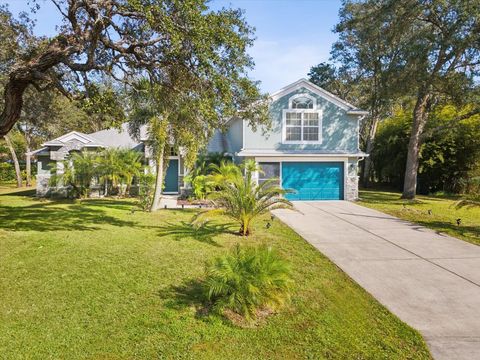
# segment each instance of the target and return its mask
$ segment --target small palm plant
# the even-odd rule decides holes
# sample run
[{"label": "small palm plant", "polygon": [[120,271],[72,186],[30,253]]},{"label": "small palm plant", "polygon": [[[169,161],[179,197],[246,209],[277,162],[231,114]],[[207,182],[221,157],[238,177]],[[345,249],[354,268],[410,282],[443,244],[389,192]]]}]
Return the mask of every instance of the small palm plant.
[{"label": "small palm plant", "polygon": [[141,173],[143,166],[141,160],[142,156],[139,152],[129,149],[121,149],[118,154],[121,166],[121,181],[125,183],[125,193],[128,194],[134,177],[139,177]]},{"label": "small palm plant", "polygon": [[216,187],[222,187],[227,184],[231,183],[239,176],[241,176],[241,170],[238,166],[231,162],[227,161],[222,161],[219,165],[213,163],[209,165],[210,175],[208,175],[208,179],[211,184]]},{"label": "small palm plant", "polygon": [[81,152],[74,152],[65,160],[56,164],[56,167],[52,169],[52,175],[50,179],[50,183],[55,186],[70,186],[72,190],[72,196],[81,198],[88,196],[91,184],[97,173],[97,155],[95,152],[83,151]]},{"label": "small palm plant", "polygon": [[118,148],[110,148],[103,150],[98,159],[99,163],[100,179],[103,183],[105,188],[105,196],[108,196],[108,189],[113,189],[118,190],[125,171],[123,164],[122,157],[122,150]]},{"label": "small palm plant", "polygon": [[255,317],[257,310],[264,308],[275,310],[282,306],[289,298],[289,293],[292,281],[290,277],[290,268],[288,263],[269,247],[255,247],[241,248],[238,244],[233,251],[228,254],[218,257],[206,265],[206,278],[204,284],[207,299],[213,303],[215,309],[220,312],[228,309],[244,316],[247,320]]},{"label": "small palm plant", "polygon": [[269,179],[258,185],[252,177],[252,173],[258,169],[251,162],[244,165],[245,173],[244,177],[240,170],[230,174],[228,179],[223,183],[219,184],[219,190],[211,193],[209,197],[215,205],[215,209],[198,213],[193,219],[194,224],[204,217],[215,214],[223,214],[235,221],[240,225],[239,233],[247,237],[251,232],[251,225],[253,220],[259,216],[266,213],[271,210],[282,208],[292,209],[294,205],[282,196],[292,191],[280,188],[277,184],[277,179]]}]

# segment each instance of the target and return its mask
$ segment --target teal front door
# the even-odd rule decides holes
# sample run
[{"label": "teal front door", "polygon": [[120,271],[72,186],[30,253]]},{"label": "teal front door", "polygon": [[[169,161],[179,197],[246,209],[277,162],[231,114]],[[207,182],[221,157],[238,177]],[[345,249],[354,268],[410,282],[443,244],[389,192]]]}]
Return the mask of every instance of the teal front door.
[{"label": "teal front door", "polygon": [[165,178],[165,186],[163,192],[166,193],[177,193],[178,191],[178,180],[179,164],[177,159],[170,159]]},{"label": "teal front door", "polygon": [[344,198],[343,190],[344,178],[344,166],[343,162],[282,162],[282,187],[285,189],[291,189],[296,192],[288,194],[285,197],[290,200],[340,200]]}]

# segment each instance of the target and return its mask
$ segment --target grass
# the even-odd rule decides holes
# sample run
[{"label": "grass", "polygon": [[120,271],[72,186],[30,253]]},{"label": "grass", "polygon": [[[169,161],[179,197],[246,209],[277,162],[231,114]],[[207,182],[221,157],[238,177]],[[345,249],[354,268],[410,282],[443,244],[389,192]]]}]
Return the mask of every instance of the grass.
[{"label": "grass", "polygon": [[[360,200],[358,204],[375,209],[400,218],[409,221],[425,226],[441,233],[445,233],[476,245],[480,245],[480,208],[466,208],[456,209],[454,205],[458,198],[447,196],[417,196],[416,201],[411,201],[400,199],[400,193],[394,192],[371,190],[360,191]],[[457,219],[461,219],[460,225],[457,225]]]},{"label": "grass", "polygon": [[[390,313],[334,265],[289,228],[275,220],[269,230],[265,226],[270,217],[264,217],[256,222],[256,232],[247,240],[235,235],[236,226],[221,219],[205,225],[203,229],[195,230],[188,224],[195,210],[162,210],[156,213],[132,212],[133,201],[92,199],[80,202],[36,200],[28,196],[28,192],[12,192],[4,190],[0,197],[0,351],[3,359],[130,359],[179,358],[186,359],[275,358],[296,359],[429,359],[430,355],[420,335]],[[263,326],[255,328],[239,328],[220,317],[203,313],[198,279],[204,275],[204,261],[225,252],[239,242],[249,244],[271,244],[292,263],[295,284],[292,303],[280,313],[268,318]]]}]

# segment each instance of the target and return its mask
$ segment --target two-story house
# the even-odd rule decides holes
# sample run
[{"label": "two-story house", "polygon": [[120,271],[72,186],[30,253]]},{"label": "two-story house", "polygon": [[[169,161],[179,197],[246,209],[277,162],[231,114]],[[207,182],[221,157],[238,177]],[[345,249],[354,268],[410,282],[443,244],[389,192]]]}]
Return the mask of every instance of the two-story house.
[{"label": "two-story house", "polygon": [[[358,161],[368,155],[359,150],[359,135],[360,121],[367,113],[304,79],[302,79],[285,87],[271,95],[270,102],[271,129],[265,133],[260,129],[253,131],[246,122],[239,119],[231,119],[227,130],[223,132],[217,131],[208,145],[207,151],[228,153],[238,162],[248,158],[258,162],[262,170],[256,175],[259,182],[272,177],[278,178],[282,187],[292,189],[296,192],[286,195],[291,200],[355,200],[358,196]],[[126,124],[120,131],[115,129],[105,130],[91,134],[73,132],[45,143],[43,148],[35,151],[38,161],[37,192],[41,196],[49,191],[48,182],[50,163],[64,158],[68,152],[90,147],[99,148],[114,146],[132,148],[143,152],[147,162],[151,162],[143,137],[138,142],[129,136]],[[178,193],[183,183],[183,176],[186,172],[181,157],[172,153],[165,181],[165,193]]]}]

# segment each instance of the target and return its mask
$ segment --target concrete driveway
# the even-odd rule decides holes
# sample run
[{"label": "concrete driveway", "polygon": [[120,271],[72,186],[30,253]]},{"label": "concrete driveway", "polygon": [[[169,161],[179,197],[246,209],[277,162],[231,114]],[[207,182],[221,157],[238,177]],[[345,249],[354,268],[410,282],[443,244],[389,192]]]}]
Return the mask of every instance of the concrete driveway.
[{"label": "concrete driveway", "polygon": [[296,202],[295,207],[300,211],[276,210],[275,215],[288,225],[329,258],[359,284],[402,320],[422,333],[435,359],[480,359],[480,247],[396,218],[346,201],[323,202]]}]

